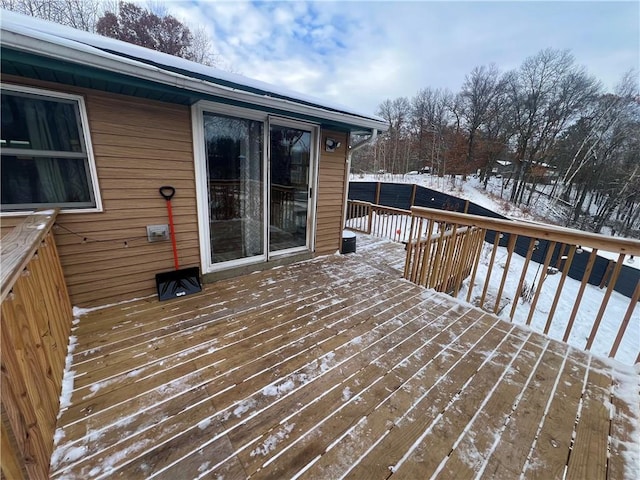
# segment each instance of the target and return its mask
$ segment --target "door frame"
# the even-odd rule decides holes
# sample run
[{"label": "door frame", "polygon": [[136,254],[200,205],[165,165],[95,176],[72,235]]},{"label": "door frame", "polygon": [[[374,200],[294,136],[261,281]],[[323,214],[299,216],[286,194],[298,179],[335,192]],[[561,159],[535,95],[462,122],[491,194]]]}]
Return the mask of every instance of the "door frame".
[{"label": "door frame", "polygon": [[306,241],[304,246],[297,247],[271,252],[269,242],[269,233],[270,217],[266,216],[266,233],[265,231],[267,261],[274,258],[279,258],[291,254],[315,250],[315,237],[317,185],[317,173],[319,161],[319,141],[320,133],[318,125],[278,116],[269,116],[267,124],[267,163],[266,180],[267,199],[266,204],[268,212],[270,212],[271,202],[271,147],[270,136],[271,126],[278,126],[296,128],[310,132],[310,153],[308,175],[308,198],[306,228]]},{"label": "door frame", "polygon": [[[201,269],[203,274],[231,269],[247,265],[264,263],[270,260],[306,251],[314,252],[316,231],[316,209],[318,193],[318,173],[320,154],[320,125],[287,117],[271,115],[267,112],[202,100],[192,105],[191,110],[195,182]],[[206,153],[203,115],[207,112],[263,122],[263,154],[262,164],[264,185],[263,198],[263,208],[264,228],[263,232],[264,254],[215,264],[212,261],[210,237],[210,219]],[[270,165],[270,127],[272,123],[276,125],[290,126],[311,131],[311,147],[309,181],[309,186],[312,190],[308,205],[306,246],[269,253],[269,227],[271,178]]]}]

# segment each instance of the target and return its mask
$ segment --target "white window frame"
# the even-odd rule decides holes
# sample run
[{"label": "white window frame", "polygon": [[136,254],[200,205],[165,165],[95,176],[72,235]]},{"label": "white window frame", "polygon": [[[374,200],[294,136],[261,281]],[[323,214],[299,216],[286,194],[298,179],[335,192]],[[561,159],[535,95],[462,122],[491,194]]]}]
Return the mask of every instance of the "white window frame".
[{"label": "white window frame", "polygon": [[[14,92],[30,94],[40,96],[49,97],[53,100],[59,99],[77,102],[80,118],[82,139],[86,150],[87,159],[91,181],[89,185],[93,192],[95,203],[95,207],[85,208],[61,208],[60,213],[70,214],[103,212],[103,208],[98,179],[96,164],[90,135],[88,117],[85,102],[83,96],[54,91],[38,88],[9,84],[2,84],[2,91]],[[24,216],[26,214],[32,213],[39,208],[34,209],[14,210],[8,212],[0,212],[0,217]],[[55,206],[44,206],[41,208],[55,208]]]}]

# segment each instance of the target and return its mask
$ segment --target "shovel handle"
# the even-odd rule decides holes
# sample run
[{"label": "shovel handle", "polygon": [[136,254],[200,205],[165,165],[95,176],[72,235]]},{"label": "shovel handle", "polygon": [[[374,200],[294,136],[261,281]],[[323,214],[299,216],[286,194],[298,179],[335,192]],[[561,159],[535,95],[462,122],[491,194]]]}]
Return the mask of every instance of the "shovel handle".
[{"label": "shovel handle", "polygon": [[164,199],[168,201],[172,199],[175,194],[175,188],[171,186],[163,186],[159,188],[159,191],[161,195]]},{"label": "shovel handle", "polygon": [[158,190],[162,196],[166,200],[167,206],[168,215],[170,232],[174,261],[175,270],[179,270],[179,265],[175,233],[173,217],[171,201],[172,198],[175,194],[175,188],[171,186],[163,186]]}]

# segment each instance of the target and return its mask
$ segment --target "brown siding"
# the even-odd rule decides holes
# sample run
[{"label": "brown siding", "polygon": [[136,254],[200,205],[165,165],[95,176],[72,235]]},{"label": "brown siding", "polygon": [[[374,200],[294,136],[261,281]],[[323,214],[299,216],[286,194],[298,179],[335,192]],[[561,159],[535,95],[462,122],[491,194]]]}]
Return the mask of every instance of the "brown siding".
[{"label": "brown siding", "polygon": [[[346,170],[346,160],[348,139],[346,133],[322,130],[320,141],[319,184],[317,214],[316,244],[315,253],[320,255],[333,253],[340,249],[342,225],[342,219]],[[342,145],[334,152],[326,152],[324,146],[326,137],[338,140]]]},{"label": "brown siding", "polygon": [[[173,269],[171,242],[147,243],[146,225],[168,223],[165,202],[158,192],[159,186],[171,184],[178,190],[173,202],[180,267],[199,266],[199,249],[190,107],[110,94],[72,87],[5,76],[3,82],[35,86],[50,90],[84,95],[86,104],[104,211],[100,213],[62,214],[58,217],[55,233],[72,303],[81,306],[94,306],[154,294],[156,273]],[[23,217],[3,217],[2,234],[20,222]]]}]

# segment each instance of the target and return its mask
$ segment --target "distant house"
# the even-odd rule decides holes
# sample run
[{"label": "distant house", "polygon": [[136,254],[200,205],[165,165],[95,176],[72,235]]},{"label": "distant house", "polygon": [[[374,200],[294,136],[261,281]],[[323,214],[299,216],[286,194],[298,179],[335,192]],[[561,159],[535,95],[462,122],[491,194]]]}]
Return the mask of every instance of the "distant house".
[{"label": "distant house", "polygon": [[168,184],[177,190],[173,198],[180,266],[199,266],[208,280],[249,271],[266,265],[335,252],[340,247],[351,134],[372,136],[387,127],[383,120],[298,93],[126,43],[9,12],[2,12],[1,32],[2,110],[2,185],[1,209],[3,234],[28,212],[40,208],[61,207],[55,232],[65,276],[73,303],[88,306],[154,294],[154,274],[173,268],[170,242],[148,240],[147,227],[168,224],[166,206],[157,189]]},{"label": "distant house", "polygon": [[557,167],[543,162],[532,162],[529,174],[532,179],[539,183],[550,183],[558,176]]},{"label": "distant house", "polygon": [[511,161],[503,160],[498,160],[492,168],[492,175],[496,175],[506,176],[510,175],[513,171],[513,165]]}]

